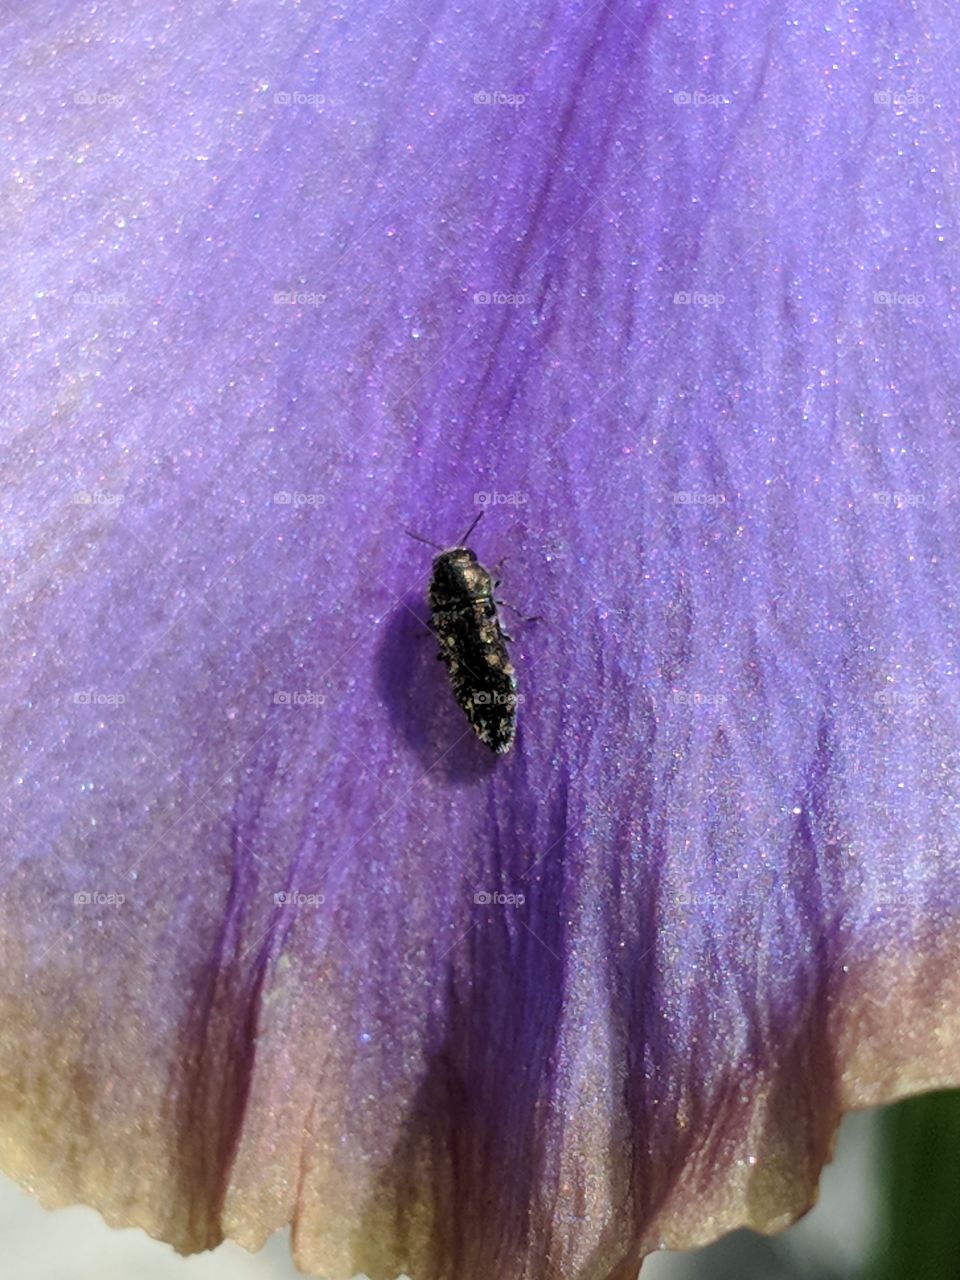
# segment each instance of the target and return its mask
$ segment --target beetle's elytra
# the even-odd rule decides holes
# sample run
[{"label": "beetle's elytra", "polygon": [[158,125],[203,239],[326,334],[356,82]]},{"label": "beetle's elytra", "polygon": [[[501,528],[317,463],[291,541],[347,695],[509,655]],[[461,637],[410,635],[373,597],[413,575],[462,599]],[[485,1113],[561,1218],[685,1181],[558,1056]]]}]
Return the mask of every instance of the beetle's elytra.
[{"label": "beetle's elytra", "polygon": [[500,624],[492,575],[478,560],[475,552],[464,544],[482,516],[480,512],[458,545],[444,549],[415,533],[409,535],[438,548],[440,553],[434,558],[427,598],[431,612],[430,626],[440,645],[439,657],[445,662],[455,698],[479,738],[498,755],[509,751],[515,738],[517,705],[516,677],[506,644],[507,637]]}]

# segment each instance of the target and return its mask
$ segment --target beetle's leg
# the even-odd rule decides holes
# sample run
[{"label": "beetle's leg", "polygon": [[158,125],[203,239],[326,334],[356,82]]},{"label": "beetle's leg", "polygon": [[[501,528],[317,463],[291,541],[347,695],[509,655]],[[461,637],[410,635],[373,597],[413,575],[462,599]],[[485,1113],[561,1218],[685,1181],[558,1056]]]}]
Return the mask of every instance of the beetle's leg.
[{"label": "beetle's leg", "polygon": [[522,621],[527,622],[542,620],[543,615],[534,615],[530,616],[524,615],[513,605],[506,601],[497,599],[495,603],[510,610],[519,617]]}]

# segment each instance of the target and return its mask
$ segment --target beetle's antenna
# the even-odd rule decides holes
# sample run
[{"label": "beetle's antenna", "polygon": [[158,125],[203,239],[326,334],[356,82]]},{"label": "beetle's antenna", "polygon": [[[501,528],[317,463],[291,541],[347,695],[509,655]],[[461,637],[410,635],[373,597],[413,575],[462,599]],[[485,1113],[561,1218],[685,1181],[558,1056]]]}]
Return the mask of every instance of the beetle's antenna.
[{"label": "beetle's antenna", "polygon": [[433,547],[443,552],[443,548],[438,544],[420,535],[409,530],[405,530],[408,536],[410,536],[415,539]]},{"label": "beetle's antenna", "polygon": [[459,545],[465,546],[466,540],[470,535],[484,514],[484,510],[481,510],[472,522],[462,538]]}]

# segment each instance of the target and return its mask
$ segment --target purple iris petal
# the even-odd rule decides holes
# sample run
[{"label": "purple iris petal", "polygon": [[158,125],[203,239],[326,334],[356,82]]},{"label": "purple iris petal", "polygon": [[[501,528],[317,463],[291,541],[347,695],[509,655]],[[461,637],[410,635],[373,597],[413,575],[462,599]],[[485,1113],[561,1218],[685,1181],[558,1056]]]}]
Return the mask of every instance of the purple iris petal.
[{"label": "purple iris petal", "polygon": [[[957,1051],[957,343],[953,298],[956,19],[945,11],[935,32],[899,5],[574,3],[220,5],[35,3],[9,20],[0,47],[7,93],[1,132],[12,176],[4,206],[6,418],[5,858],[0,979],[3,1166],[54,1205],[80,1200],[193,1251],[229,1235],[251,1247],[291,1220],[298,1262],[317,1275],[627,1278],[648,1249],[697,1243],[742,1222],[774,1230],[808,1206],[841,1111],[959,1078]],[[487,566],[506,556],[502,594],[540,623],[510,622],[521,700],[518,745],[498,761],[468,729],[423,630],[430,552],[402,532],[453,542],[481,506],[488,510],[471,542]]]}]

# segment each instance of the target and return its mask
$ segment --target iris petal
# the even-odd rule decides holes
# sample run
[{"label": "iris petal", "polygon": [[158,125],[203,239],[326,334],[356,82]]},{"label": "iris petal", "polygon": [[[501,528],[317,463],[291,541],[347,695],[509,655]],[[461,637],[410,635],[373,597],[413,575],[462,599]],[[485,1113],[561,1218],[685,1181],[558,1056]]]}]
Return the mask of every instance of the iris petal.
[{"label": "iris petal", "polygon": [[[14,175],[2,217],[10,259],[4,325],[8,388],[3,762],[8,790],[0,978],[2,1165],[52,1205],[81,1200],[191,1252],[229,1235],[252,1248],[290,1221],[299,1265],[323,1275],[629,1277],[649,1249],[697,1244],[741,1222],[774,1231],[809,1205],[841,1111],[957,1080],[957,443],[957,348],[950,269],[955,19],[945,12],[936,37],[897,5],[741,5],[575,4],[222,6],[36,3],[10,22],[0,44],[12,91],[2,128]],[[486,507],[473,544],[486,565],[505,557],[503,594],[544,622],[515,625],[521,728],[514,753],[495,761],[461,718],[422,626],[429,553],[402,530],[450,542]]]}]

